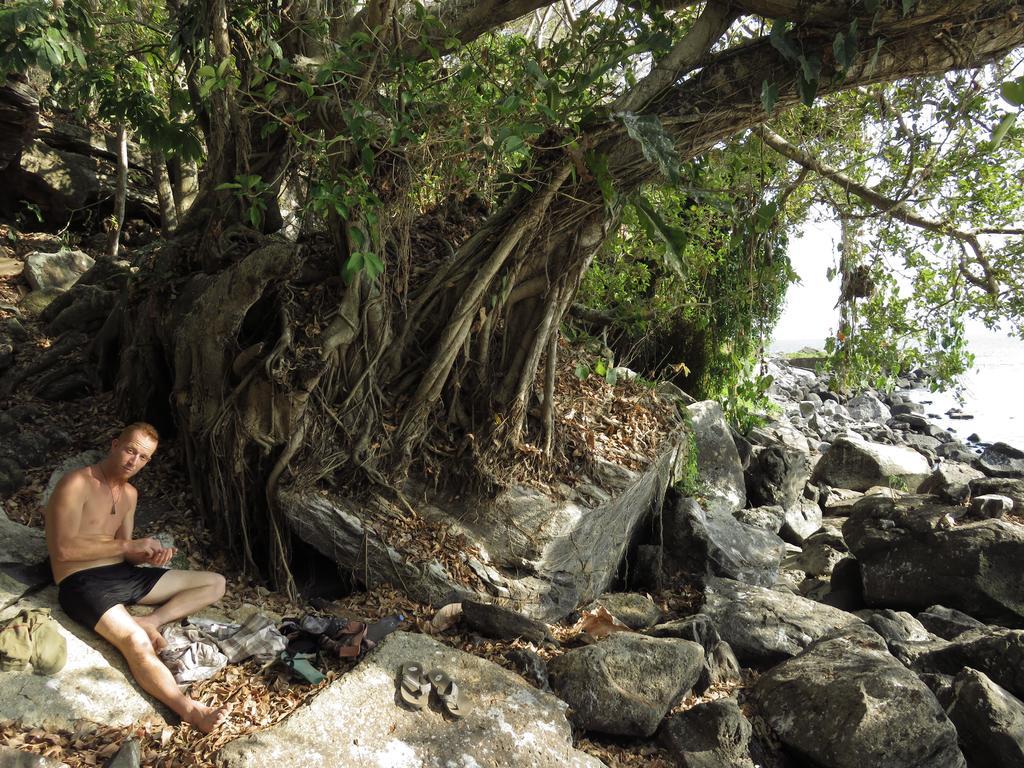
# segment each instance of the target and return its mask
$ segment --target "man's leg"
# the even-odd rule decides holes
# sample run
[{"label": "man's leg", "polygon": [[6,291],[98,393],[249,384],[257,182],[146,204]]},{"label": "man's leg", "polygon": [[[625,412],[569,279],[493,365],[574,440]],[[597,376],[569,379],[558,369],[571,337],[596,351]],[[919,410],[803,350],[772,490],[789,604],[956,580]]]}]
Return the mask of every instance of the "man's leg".
[{"label": "man's leg", "polygon": [[169,570],[162,576],[149,593],[137,601],[140,605],[158,605],[159,607],[147,616],[134,618],[145,631],[158,651],[165,643],[159,632],[160,626],[184,617],[219,600],[225,592],[225,578],[214,572]]},{"label": "man's leg", "polygon": [[209,732],[226,718],[228,711],[227,705],[218,708],[209,707],[193,700],[181,693],[170,671],[158,658],[147,633],[127,611],[123,605],[116,605],[105,612],[95,627],[95,631],[116,647],[124,656],[135,679],[145,691],[165,704],[183,719],[205,733]]}]

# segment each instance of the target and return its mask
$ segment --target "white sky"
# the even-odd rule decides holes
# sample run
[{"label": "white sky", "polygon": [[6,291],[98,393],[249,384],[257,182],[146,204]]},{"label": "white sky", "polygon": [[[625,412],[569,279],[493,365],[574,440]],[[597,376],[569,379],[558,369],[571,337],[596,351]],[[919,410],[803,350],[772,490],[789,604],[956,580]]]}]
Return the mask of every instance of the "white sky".
[{"label": "white sky", "polygon": [[807,221],[799,235],[790,240],[788,252],[793,268],[801,278],[801,283],[792,285],[788,291],[784,310],[773,336],[775,343],[796,340],[814,342],[820,346],[826,337],[835,331],[838,323],[838,311],[835,307],[839,294],[840,280],[838,276],[830,282],[826,274],[828,269],[835,266],[837,261],[837,244],[841,238],[838,223]]}]

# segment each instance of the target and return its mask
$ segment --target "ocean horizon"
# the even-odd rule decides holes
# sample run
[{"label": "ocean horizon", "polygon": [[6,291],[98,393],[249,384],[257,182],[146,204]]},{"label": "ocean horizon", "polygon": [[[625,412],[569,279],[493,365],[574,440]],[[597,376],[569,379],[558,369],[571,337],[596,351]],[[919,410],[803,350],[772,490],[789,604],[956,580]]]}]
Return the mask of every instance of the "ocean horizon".
[{"label": "ocean horizon", "polygon": [[[975,356],[974,366],[960,378],[962,404],[954,392],[931,392],[927,390],[914,390],[911,397],[925,405],[926,413],[940,427],[951,430],[960,439],[966,441],[969,435],[977,434],[982,443],[1003,442],[1024,450],[1024,341],[992,332],[968,335],[968,347]],[[824,339],[807,338],[773,339],[770,350],[774,354],[793,352],[805,347],[824,348]],[[953,408],[959,408],[973,419],[950,419],[945,413]]]}]

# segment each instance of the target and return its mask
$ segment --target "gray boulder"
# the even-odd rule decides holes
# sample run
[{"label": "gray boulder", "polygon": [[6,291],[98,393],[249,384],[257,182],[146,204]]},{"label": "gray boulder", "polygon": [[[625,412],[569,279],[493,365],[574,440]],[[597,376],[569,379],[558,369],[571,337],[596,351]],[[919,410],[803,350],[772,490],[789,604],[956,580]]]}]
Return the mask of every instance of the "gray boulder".
[{"label": "gray boulder", "polygon": [[729,643],[741,662],[748,663],[774,662],[796,655],[816,639],[840,627],[863,623],[859,618],[847,612],[789,593],[767,589],[730,580],[712,577],[706,580],[704,605],[701,610],[714,622],[722,639]]},{"label": "gray boulder", "polygon": [[24,276],[31,287],[36,290],[58,289],[63,290],[69,289],[79,278],[94,265],[95,260],[82,251],[74,250],[62,250],[55,253],[32,252],[26,256]]},{"label": "gray boulder", "polygon": [[892,487],[895,482],[911,491],[915,491],[931,472],[927,461],[922,455],[910,448],[873,443],[847,435],[836,438],[815,467],[811,482],[860,491],[865,491],[874,486]]},{"label": "gray boulder", "polygon": [[780,531],[780,537],[787,542],[800,545],[810,536],[821,528],[823,518],[821,509],[817,503],[800,495],[793,504],[784,507],[785,521]]},{"label": "gray boulder", "polygon": [[67,764],[53,758],[44,757],[39,755],[14,749],[14,747],[0,746],[0,768],[66,768]]},{"label": "gray boulder", "polygon": [[986,625],[963,612],[939,605],[934,605],[919,613],[917,617],[918,621],[931,633],[946,640],[952,640],[970,630],[985,628]]},{"label": "gray boulder", "polygon": [[721,639],[714,622],[706,615],[698,613],[691,616],[657,625],[644,633],[654,637],[667,637],[685,639],[695,642],[702,646],[707,654]]},{"label": "gray boulder", "polygon": [[951,503],[961,503],[971,495],[970,486],[972,481],[984,477],[983,473],[969,465],[955,461],[943,461],[921,485],[918,490],[919,493],[936,495],[945,501]]},{"label": "gray boulder", "polygon": [[851,417],[859,421],[882,423],[888,421],[891,416],[890,409],[881,400],[871,393],[866,392],[856,395],[847,402],[846,407]]},{"label": "gray boulder", "polygon": [[997,442],[987,448],[976,461],[976,466],[989,477],[1016,478],[1020,479],[1024,478],[1024,452],[1003,442]]},{"label": "gray boulder", "polygon": [[748,749],[753,729],[733,698],[725,698],[699,704],[689,710],[672,715],[665,720],[658,732],[658,739],[681,768],[755,768]]},{"label": "gray boulder", "polygon": [[977,670],[965,668],[956,677],[953,683],[953,700],[946,712],[957,729],[964,754],[970,766],[1024,766],[1024,703]]},{"label": "gray boulder", "polygon": [[[306,768],[313,765],[352,768],[368,766],[421,766],[425,768],[445,768],[454,764],[496,768],[563,768],[597,768],[602,765],[598,760],[574,749],[564,703],[550,694],[532,688],[517,675],[490,662],[446,646],[425,635],[399,632],[390,635],[352,671],[333,682],[287,719],[266,730],[230,742],[214,756],[214,762],[226,768]],[[411,710],[401,704],[396,691],[401,664],[411,659],[419,660],[426,669],[444,669],[472,700],[473,708],[464,717],[444,722],[432,694],[428,710]]]},{"label": "gray boulder", "polygon": [[1009,497],[997,494],[986,494],[972,497],[970,503],[970,517],[980,519],[997,519],[1013,509],[1014,503]]},{"label": "gray boulder", "polygon": [[1024,631],[1006,629],[999,627],[986,627],[965,632],[948,643],[936,644],[934,648],[917,656],[913,667],[919,672],[929,672],[956,675],[966,666],[984,673],[995,682],[1019,698],[1024,698]]},{"label": "gray boulder", "polygon": [[970,494],[977,495],[997,494],[1005,496],[1013,500],[1017,509],[1024,509],[1024,479],[1002,478],[989,478],[983,477],[970,481]]},{"label": "gray boulder", "polygon": [[560,698],[570,705],[572,723],[586,731],[647,737],[654,733],[672,705],[697,683],[704,661],[704,651],[698,643],[672,638],[657,638],[621,631],[593,645],[570,651],[548,663],[552,688]]},{"label": "gray boulder", "polygon": [[776,666],[757,681],[750,694],[754,704],[785,746],[824,768],[964,768],[966,763],[957,745],[957,732],[929,688],[888,653],[884,641],[872,630],[862,624],[841,629],[816,641],[801,654]]},{"label": "gray boulder", "polygon": [[697,463],[700,492],[709,510],[731,513],[746,506],[746,496],[744,475],[737,450],[719,404],[714,401],[703,401],[687,407],[698,456]]},{"label": "gray boulder", "polygon": [[696,500],[673,495],[665,504],[662,521],[665,550],[666,569],[670,572],[720,575],[750,583],[768,586],[775,582],[784,550],[784,543],[773,533],[746,525],[735,518],[729,511],[720,509],[705,510]]},{"label": "gray boulder", "polygon": [[836,564],[843,559],[849,556],[849,550],[840,533],[827,529],[818,531],[807,538],[802,545],[802,550],[794,564],[811,578],[829,578]]},{"label": "gray boulder", "polygon": [[650,597],[635,593],[607,593],[597,599],[586,609],[593,610],[600,606],[604,607],[610,613],[629,627],[638,630],[653,627],[661,620],[661,611]]},{"label": "gray boulder", "polygon": [[933,497],[908,496],[896,499],[886,496],[867,497],[854,506],[843,528],[844,538],[860,565],[865,600],[870,606],[917,609],[940,603],[969,612],[980,619],[1000,623],[1024,620],[1024,582],[1020,577],[1020,564],[1024,559],[1024,528],[998,519],[956,525],[955,518],[966,510],[960,507],[948,507],[934,502]]},{"label": "gray boulder", "polygon": [[0,505],[0,562],[9,563],[20,563],[28,565],[40,563],[46,559],[47,551],[44,532],[42,530],[23,525],[10,520]]},{"label": "gray boulder", "polygon": [[780,531],[786,520],[785,511],[781,506],[764,506],[739,510],[733,515],[743,524],[776,534]]}]

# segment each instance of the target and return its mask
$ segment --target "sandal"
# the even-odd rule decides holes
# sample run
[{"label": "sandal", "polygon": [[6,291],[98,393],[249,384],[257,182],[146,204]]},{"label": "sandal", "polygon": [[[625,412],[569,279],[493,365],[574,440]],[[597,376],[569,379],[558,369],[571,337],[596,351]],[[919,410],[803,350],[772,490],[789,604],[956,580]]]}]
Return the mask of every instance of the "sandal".
[{"label": "sandal", "polygon": [[430,680],[441,702],[449,714],[457,718],[462,717],[473,708],[463,695],[461,690],[458,686],[445,672],[435,669],[429,673]]},{"label": "sandal", "polygon": [[401,697],[407,704],[416,709],[425,709],[429,696],[430,684],[423,671],[422,665],[416,662],[406,662],[401,667],[401,676],[399,690]]}]

